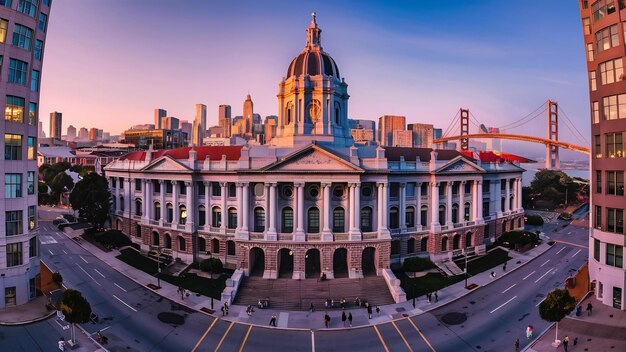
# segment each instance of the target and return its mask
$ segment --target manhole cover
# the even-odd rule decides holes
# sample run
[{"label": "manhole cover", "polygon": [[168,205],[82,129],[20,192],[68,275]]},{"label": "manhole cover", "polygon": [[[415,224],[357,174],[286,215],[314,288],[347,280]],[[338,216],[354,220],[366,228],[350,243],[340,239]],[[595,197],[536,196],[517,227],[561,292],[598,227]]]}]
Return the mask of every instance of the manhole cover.
[{"label": "manhole cover", "polygon": [[441,321],[448,325],[458,325],[464,323],[467,319],[467,318],[466,314],[462,313],[455,312],[451,312],[446,314],[442,316]]},{"label": "manhole cover", "polygon": [[184,324],[184,320],[185,320],[183,316],[175,313],[167,312],[162,312],[157,315],[159,320],[165,323],[169,324],[180,325]]}]

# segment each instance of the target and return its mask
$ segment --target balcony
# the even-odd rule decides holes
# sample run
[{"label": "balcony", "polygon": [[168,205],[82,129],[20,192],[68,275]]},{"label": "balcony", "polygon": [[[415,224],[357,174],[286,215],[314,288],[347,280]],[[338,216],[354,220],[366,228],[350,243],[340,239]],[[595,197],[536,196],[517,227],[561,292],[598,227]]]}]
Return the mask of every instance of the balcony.
[{"label": "balcony", "polygon": [[177,230],[185,230],[186,226],[185,224],[177,224],[176,227]]},{"label": "balcony", "polygon": [[153,219],[149,220],[149,224],[151,225],[158,226],[159,224],[159,220],[151,220]]},{"label": "balcony", "polygon": [[316,233],[312,234],[307,233],[306,236],[306,240],[309,241],[320,241],[321,239],[321,235],[320,233]]},{"label": "balcony", "polygon": [[278,241],[293,241],[293,233],[278,233],[277,236]]}]

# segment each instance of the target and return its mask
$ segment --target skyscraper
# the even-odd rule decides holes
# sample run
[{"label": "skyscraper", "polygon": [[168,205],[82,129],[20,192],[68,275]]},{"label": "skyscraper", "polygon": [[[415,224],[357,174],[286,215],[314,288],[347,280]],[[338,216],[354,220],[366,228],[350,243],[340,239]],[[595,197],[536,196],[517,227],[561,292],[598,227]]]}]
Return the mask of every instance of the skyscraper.
[{"label": "skyscraper", "polygon": [[[26,303],[37,296],[37,289],[40,285],[40,276],[39,243],[36,230],[37,226],[37,165],[38,109],[41,71],[44,52],[50,1],[0,1],[0,20],[1,36],[0,47],[4,60],[2,81],[0,79],[0,90],[6,95],[0,100],[6,104],[2,109],[5,113],[5,118],[0,120],[0,130],[3,135],[5,156],[0,162],[0,174],[5,189],[0,194],[0,243],[0,292],[4,297],[0,302],[0,308]],[[56,138],[61,138],[61,126],[59,113],[58,127],[54,128]],[[17,66],[21,70],[12,72]]]},{"label": "skyscraper", "polygon": [[159,129],[163,128],[162,123],[163,125],[163,120],[167,115],[167,111],[163,109],[158,108],[154,110],[154,119],[155,129]]},{"label": "skyscraper", "polygon": [[72,125],[71,125],[67,127],[66,140],[69,141],[73,141],[75,138],[76,140],[76,132],[77,132],[76,128]]},{"label": "skyscraper", "polygon": [[195,108],[196,108],[195,118],[193,123],[192,134],[192,145],[197,146],[202,145],[202,141],[206,132],[207,128],[206,119],[206,113],[207,109],[206,105],[202,104],[196,104]]},{"label": "skyscraper", "polygon": [[60,141],[62,134],[62,113],[58,112],[54,112],[50,113],[50,126],[49,132],[50,132],[49,136],[50,138],[59,139]]},{"label": "skyscraper", "polygon": [[415,123],[406,125],[408,130],[412,131],[413,135],[413,147],[429,148],[433,147],[432,143],[433,139],[433,132],[434,126],[431,124]]},{"label": "skyscraper", "polygon": [[253,127],[253,113],[254,115],[253,107],[253,103],[250,94],[248,94],[243,104],[243,109],[244,129],[243,134],[250,136],[252,135]]},{"label": "skyscraper", "polygon": [[219,105],[218,123],[220,127],[223,127],[223,136],[226,137],[230,137],[231,135],[231,129],[232,125],[231,116],[231,106],[229,105]]},{"label": "skyscraper", "polygon": [[626,169],[626,155],[623,142],[626,129],[626,111],[620,107],[626,102],[626,81],[624,77],[623,62],[626,50],[621,19],[622,11],[622,1],[610,0],[593,2],[580,0],[579,3],[581,14],[589,81],[591,114],[590,115],[592,139],[591,166],[591,189],[590,216],[592,228],[589,239],[589,273],[592,289],[597,299],[618,309],[625,310],[626,271],[623,260],[624,248],[624,209],[626,205],[624,198],[624,173]]},{"label": "skyscraper", "polygon": [[89,139],[89,132],[86,127],[81,127],[78,132],[78,140],[85,141]]},{"label": "skyscraper", "polygon": [[378,140],[380,145],[385,146],[393,146],[393,131],[396,130],[402,130],[402,131],[406,129],[406,120],[405,116],[384,115],[384,116],[379,117],[379,127]]}]

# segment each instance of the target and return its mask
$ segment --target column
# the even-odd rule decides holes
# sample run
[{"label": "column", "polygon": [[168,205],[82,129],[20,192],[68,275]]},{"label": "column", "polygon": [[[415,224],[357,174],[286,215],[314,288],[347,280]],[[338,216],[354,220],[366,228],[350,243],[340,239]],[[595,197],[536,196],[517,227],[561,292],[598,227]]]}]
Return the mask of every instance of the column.
[{"label": "column", "polygon": [[120,178],[115,178],[115,185],[116,185],[114,193],[115,201],[116,209],[115,207],[116,212],[120,210],[121,209],[120,200],[120,187],[122,183],[120,180]]},{"label": "column", "polygon": [[204,199],[205,211],[205,225],[206,229],[210,229],[210,217],[212,213],[212,211],[210,203],[211,182],[205,181],[204,180],[203,184],[205,188],[205,195]]},{"label": "column", "polygon": [[417,199],[416,209],[415,216],[416,214],[415,225],[415,226],[418,231],[421,230],[421,187],[422,183],[417,181],[416,186],[416,201]]},{"label": "column", "polygon": [[330,227],[331,210],[330,207],[330,193],[331,183],[322,183],[323,193],[323,222],[322,237],[322,241],[332,241],[333,239],[332,233]]},{"label": "column", "polygon": [[178,182],[176,181],[171,181],[171,182],[173,186],[172,194],[173,200],[173,224],[178,225],[179,221],[179,210],[178,197],[179,193],[178,188]]},{"label": "column", "polygon": [[523,186],[522,181],[522,177],[518,178],[517,187],[518,191],[517,204],[517,209],[520,210],[523,208],[522,203]]},{"label": "column", "polygon": [[276,195],[277,183],[271,183],[270,186],[269,201],[270,199],[269,212],[269,228],[266,234],[266,240],[275,241],[277,240],[276,219]]},{"label": "column", "polygon": [[249,183],[244,183],[243,190],[243,222],[242,231],[244,232],[248,232],[249,230],[249,212],[250,214],[249,207],[249,198],[250,192],[249,187]]},{"label": "column", "polygon": [[480,223],[483,223],[483,197],[482,180],[477,180],[479,181],[475,181],[477,186],[476,185],[477,191],[477,212],[476,221]]},{"label": "column", "polygon": [[464,199],[465,187],[466,181],[460,181],[459,184],[459,219],[458,223],[465,223],[465,208],[464,203],[465,203]]},{"label": "column", "polygon": [[294,203],[295,207],[296,229],[294,237],[294,241],[302,242],[305,241],[304,224],[304,195],[305,183],[293,183],[296,190],[295,194],[296,198]]},{"label": "column", "polygon": [[378,189],[377,197],[378,227],[378,239],[390,239],[390,233],[388,229],[387,220],[387,209],[386,194],[387,190],[386,183],[382,182],[377,183]]},{"label": "column", "polygon": [[386,231],[389,232],[388,229],[389,227],[388,216],[389,210],[388,212],[389,206],[388,208],[389,202],[389,196],[388,192],[389,192],[388,184],[386,181],[383,185],[382,199],[383,205],[382,210],[383,208],[383,226]]},{"label": "column", "polygon": [[501,218],[502,214],[502,210],[501,201],[502,197],[501,192],[501,187],[500,180],[495,180],[497,181],[492,182],[494,186],[494,192],[496,216]]},{"label": "column", "polygon": [[242,217],[243,209],[243,197],[242,193],[243,189],[243,183],[237,183],[236,186],[236,190],[237,210],[238,214],[237,218],[236,231],[239,232],[242,230],[243,226],[243,215]]},{"label": "column", "polygon": [[[228,183],[226,182],[220,182],[221,192],[221,222],[220,227],[221,233],[225,234],[226,233],[227,217],[227,199]],[[240,198],[241,197],[238,197],[238,202]]]},{"label": "column", "polygon": [[266,233],[269,231],[270,217],[271,216],[270,211],[271,207],[270,206],[270,184],[268,183],[264,183],[264,188],[265,200],[264,205],[265,203],[265,226],[264,233]]},{"label": "column", "polygon": [[400,231],[404,233],[406,233],[407,228],[406,223],[406,184],[407,183],[403,182],[399,184],[399,219]]},{"label": "column", "polygon": [[131,216],[131,212],[133,212],[132,206],[133,202],[131,195],[131,180],[130,178],[126,178],[124,182],[124,184],[125,182],[123,194],[124,192],[124,201],[125,213],[127,213],[129,217]]},{"label": "column", "polygon": [[348,200],[348,208],[349,228],[348,232],[351,233],[355,230],[354,217],[354,185],[355,184],[352,183],[348,184],[349,195]]},{"label": "column", "polygon": [[166,202],[165,197],[166,193],[166,189],[165,189],[167,181],[163,180],[159,180],[160,190],[160,215],[159,226],[163,226],[164,223],[166,219]]},{"label": "column", "polygon": [[[478,193],[478,182],[480,181],[474,180],[472,182],[472,205],[471,218],[470,216],[471,221],[476,221],[478,217],[478,207],[481,199],[479,198]],[[479,205],[482,206],[482,204]]]},{"label": "column", "polygon": [[508,179],[504,179],[505,185],[505,202],[504,211],[507,213],[511,211],[510,202],[511,195],[510,184],[510,180]]},{"label": "column", "polygon": [[453,226],[452,211],[452,188],[453,182],[448,181],[447,183],[446,181],[446,225],[451,226]]},{"label": "column", "polygon": [[439,211],[439,182],[430,182],[431,194],[431,204],[430,208],[431,212],[431,231],[440,231],[440,226],[438,213]]},{"label": "column", "polygon": [[152,180],[144,180],[143,188],[145,195],[143,201],[143,217],[145,220],[146,225],[151,218],[153,203]]},{"label": "column", "polygon": [[195,209],[193,200],[194,198],[194,189],[192,186],[192,182],[185,182],[186,192],[186,209],[187,213],[186,226],[186,230],[190,232],[194,232],[195,215],[196,209]]},{"label": "column", "polygon": [[353,203],[354,207],[354,231],[351,231],[350,236],[350,241],[361,241],[362,238],[360,226],[360,183],[356,183],[354,186],[354,199]]}]

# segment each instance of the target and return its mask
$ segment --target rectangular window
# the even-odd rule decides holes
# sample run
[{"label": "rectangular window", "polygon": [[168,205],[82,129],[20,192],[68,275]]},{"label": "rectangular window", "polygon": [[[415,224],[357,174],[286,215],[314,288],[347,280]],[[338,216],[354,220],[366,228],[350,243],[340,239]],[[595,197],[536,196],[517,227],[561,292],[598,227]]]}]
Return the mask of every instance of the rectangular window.
[{"label": "rectangular window", "polygon": [[[623,65],[622,58],[611,60],[599,64],[601,83],[602,85],[609,84],[619,81],[623,78]],[[593,71],[594,75],[594,82],[595,80],[595,71]]]},{"label": "rectangular window", "polygon": [[139,179],[135,179],[135,191],[141,191],[142,187],[141,182],[143,180]]},{"label": "rectangular window", "polygon": [[22,256],[22,242],[16,243],[10,243],[6,245],[7,267],[11,267],[20,265],[23,263]]},{"label": "rectangular window", "polygon": [[590,19],[588,18],[583,18],[582,21],[583,25],[584,35],[589,35],[591,34],[591,30]]},{"label": "rectangular window", "polygon": [[6,287],[5,290],[5,306],[12,306],[16,305],[16,287],[14,286],[12,287]]},{"label": "rectangular window", "polygon": [[415,190],[416,184],[411,182],[410,182],[406,184],[406,197],[415,197]]},{"label": "rectangular window", "polygon": [[187,194],[186,190],[186,186],[185,182],[177,182],[179,189],[179,194],[181,195],[185,195]]},{"label": "rectangular window", "polygon": [[35,194],[35,183],[36,181],[35,176],[35,172],[33,171],[28,171],[27,174],[27,192],[30,196],[31,195]]},{"label": "rectangular window", "polygon": [[592,12],[593,20],[596,21],[603,17],[616,11],[614,0],[599,0],[592,4]]},{"label": "rectangular window", "polygon": [[212,182],[211,187],[212,191],[211,195],[214,197],[220,197],[221,195],[221,188],[220,184],[216,182]]},{"label": "rectangular window", "polygon": [[198,195],[200,196],[204,196],[205,194],[205,187],[203,183],[204,182],[198,181],[196,184],[197,189],[198,191]]},{"label": "rectangular window", "polygon": [[592,123],[594,123],[595,124],[600,122],[599,103],[599,102],[595,101],[597,102],[592,102]]},{"label": "rectangular window", "polygon": [[12,0],[0,0],[0,6],[5,6],[3,7],[11,8],[12,6]]},{"label": "rectangular window", "polygon": [[35,277],[29,279],[29,298],[32,299],[36,297],[37,296],[36,279]]},{"label": "rectangular window", "polygon": [[594,61],[594,51],[593,44],[589,43],[588,45],[587,43],[587,58],[589,62]]},{"label": "rectangular window", "polygon": [[606,231],[616,233],[623,233],[623,209],[607,208],[607,222]]},{"label": "rectangular window", "polygon": [[590,73],[589,71],[590,89],[592,91],[596,91],[597,89],[596,75],[596,71],[591,71]]},{"label": "rectangular window", "polygon": [[36,225],[36,206],[29,206],[28,209],[28,227],[29,231],[31,231],[35,229]]},{"label": "rectangular window", "polygon": [[35,17],[35,15],[37,7],[38,0],[19,0],[17,10],[28,15],[32,17]]},{"label": "rectangular window", "polygon": [[28,120],[28,124],[32,126],[36,126],[38,121],[37,116],[37,104],[32,102],[29,102]]},{"label": "rectangular window", "polygon": [[9,199],[10,198],[18,198],[22,197],[22,174],[16,173],[18,174],[12,173],[5,173],[5,198]]},{"label": "rectangular window", "polygon": [[[483,185],[482,192],[484,194],[485,194],[489,193],[490,187],[490,180],[485,180]],[[487,214],[489,213],[485,213],[483,214]]]},{"label": "rectangular window", "polygon": [[34,70],[32,70],[31,73],[31,82],[30,87],[31,91],[36,92],[40,91],[39,90],[40,84],[40,71]]},{"label": "rectangular window", "polygon": [[596,171],[596,177],[595,182],[596,188],[595,192],[598,193],[602,193],[602,171]]},{"label": "rectangular window", "polygon": [[0,19],[0,43],[5,43],[8,30],[8,21],[4,19]]},{"label": "rectangular window", "polygon": [[23,123],[24,116],[25,100],[24,98],[8,95],[6,97],[5,120],[14,122]]},{"label": "rectangular window", "polygon": [[603,103],[604,107],[603,112],[603,120],[609,120],[622,119],[626,118],[626,94],[620,94],[611,96],[603,97]]},{"label": "rectangular window", "polygon": [[616,133],[609,133],[605,134],[605,145],[606,143],[605,153],[606,157],[613,158],[620,158],[624,156],[623,143],[623,137],[621,131]]},{"label": "rectangular window", "polygon": [[607,194],[614,195],[624,195],[624,171],[606,171]]},{"label": "rectangular window", "polygon": [[165,186],[166,190],[166,194],[172,194],[173,192],[173,186],[171,182],[167,181],[165,182],[166,188]]},{"label": "rectangular window", "polygon": [[40,13],[39,17],[38,28],[43,32],[47,31],[46,30],[47,24],[47,15],[43,13]]},{"label": "rectangular window", "polygon": [[14,134],[5,134],[5,160],[22,160],[22,136]]},{"label": "rectangular window", "polygon": [[32,37],[33,37],[33,33],[32,29],[22,25],[18,24],[14,24],[14,28],[12,42],[13,45],[22,48],[26,50],[30,50]]},{"label": "rectangular window", "polygon": [[594,239],[594,259],[597,261],[601,260],[600,259],[600,242],[598,239]]},{"label": "rectangular window", "polygon": [[319,215],[319,211],[316,209],[312,210],[309,210],[308,217],[308,232],[311,233],[319,233],[319,219],[320,221]]},{"label": "rectangular window", "polygon": [[596,32],[596,44],[598,52],[602,52],[603,51],[619,45],[617,25],[613,25],[609,27]]},{"label": "rectangular window", "polygon": [[602,215],[601,206],[597,206],[596,204],[595,208],[594,219],[594,227],[598,229],[602,229],[601,221],[602,217]]},{"label": "rectangular window", "polygon": [[50,5],[52,0],[42,0],[42,3],[45,5],[49,7]]},{"label": "rectangular window", "polygon": [[602,158],[601,143],[601,139],[600,135],[595,135],[594,138],[594,147],[593,154],[595,158]]},{"label": "rectangular window", "polygon": [[34,137],[27,137],[27,159],[30,160],[35,160],[36,158],[36,138]]},{"label": "rectangular window", "polygon": [[606,243],[606,258],[605,260],[607,265],[616,267],[621,268],[623,267],[623,246],[612,244]]},{"label": "rectangular window", "polygon": [[23,61],[11,58],[10,61],[8,75],[8,82],[11,83],[23,85],[26,85],[26,79],[27,75],[28,63]]},{"label": "rectangular window", "polygon": [[124,187],[124,178],[122,177],[118,179],[118,181],[119,189],[123,189]]},{"label": "rectangular window", "polygon": [[43,50],[43,41],[39,40],[37,40],[35,41],[34,52],[34,57],[35,59],[40,61],[42,60]]},{"label": "rectangular window", "polygon": [[14,211],[9,211],[5,212],[5,224],[6,236],[10,236],[22,234],[23,230],[23,215],[21,210]]}]

